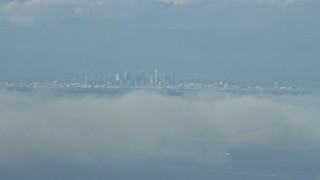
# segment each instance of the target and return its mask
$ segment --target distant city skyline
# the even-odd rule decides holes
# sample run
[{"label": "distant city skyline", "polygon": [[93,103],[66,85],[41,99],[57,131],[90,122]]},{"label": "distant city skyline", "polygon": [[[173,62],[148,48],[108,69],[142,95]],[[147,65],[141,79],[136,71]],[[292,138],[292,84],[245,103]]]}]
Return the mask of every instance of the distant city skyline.
[{"label": "distant city skyline", "polygon": [[[106,70],[102,71],[80,71],[56,74],[51,77],[47,76],[42,76],[36,75],[17,78],[12,78],[0,77],[0,83],[4,84],[8,83],[21,84],[31,84],[44,83],[44,84],[56,82],[61,83],[75,83],[83,85],[95,85],[127,87],[150,87],[154,88],[156,87],[160,88],[172,85],[189,83],[191,84],[196,83],[196,86],[202,86],[201,83],[205,86],[215,84],[214,87],[224,87],[224,85],[239,86],[243,88],[248,87],[258,87],[256,88],[265,87],[276,87],[276,86],[284,88],[289,87],[297,87],[301,88],[303,87],[311,89],[320,88],[320,81],[306,81],[301,83],[271,80],[272,79],[266,80],[263,79],[255,81],[245,80],[235,80],[210,76],[205,76],[200,74],[182,73],[177,73],[174,71],[166,71],[157,67],[149,69],[143,69],[137,70],[128,68],[116,69],[109,71]],[[219,85],[222,81],[223,85]]]},{"label": "distant city skyline", "polygon": [[320,180],[320,0],[0,0],[0,180],[38,179],[81,180],[165,180],[204,179],[227,180],[243,179],[248,180]]},{"label": "distant city skyline", "polygon": [[320,83],[313,86],[303,86],[295,84],[280,83],[276,81],[268,84],[251,84],[240,82],[233,82],[209,78],[210,79],[204,79],[192,77],[187,77],[176,79],[175,72],[164,72],[155,68],[153,72],[141,70],[139,71],[129,71],[127,67],[123,72],[111,73],[107,75],[91,76],[87,74],[73,79],[73,80],[68,79],[58,80],[38,80],[16,81],[4,80],[0,81],[0,89],[18,91],[30,91],[39,89],[58,90],[63,92],[65,91],[72,94],[81,92],[85,94],[87,93],[109,95],[126,93],[137,90],[159,90],[176,95],[181,95],[189,91],[199,92],[208,90],[214,92],[216,91],[238,93],[251,93],[290,94],[317,93],[320,87]]}]

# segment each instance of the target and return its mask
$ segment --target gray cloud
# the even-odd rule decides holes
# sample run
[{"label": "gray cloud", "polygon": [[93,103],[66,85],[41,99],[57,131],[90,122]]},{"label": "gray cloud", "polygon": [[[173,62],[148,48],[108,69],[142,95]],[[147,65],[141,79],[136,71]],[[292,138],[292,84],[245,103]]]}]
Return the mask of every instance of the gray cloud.
[{"label": "gray cloud", "polygon": [[36,93],[32,94],[17,93],[2,91],[0,95],[0,166],[22,166],[37,160],[44,161],[72,162],[76,164],[87,163],[99,159],[139,160],[151,158],[188,159],[194,161],[221,161],[227,158],[228,153],[214,144],[220,144],[236,146],[243,144],[278,145],[319,145],[320,141],[320,102],[320,96],[242,96],[229,94],[201,93],[195,96],[185,97],[173,97],[146,92],[133,92],[120,97],[48,97],[44,98]]}]

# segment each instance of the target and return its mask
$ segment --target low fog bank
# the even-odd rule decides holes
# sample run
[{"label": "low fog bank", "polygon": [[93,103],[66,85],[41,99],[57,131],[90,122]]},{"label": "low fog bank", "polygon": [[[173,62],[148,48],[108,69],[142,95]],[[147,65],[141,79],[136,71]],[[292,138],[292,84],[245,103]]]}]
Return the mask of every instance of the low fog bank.
[{"label": "low fog bank", "polygon": [[283,95],[277,96],[242,95],[205,92],[190,96],[175,97],[143,91],[134,92],[118,97],[65,97],[45,96],[34,93],[24,93],[0,91],[0,166],[9,167],[24,166],[38,161],[49,162],[83,164],[100,161],[139,161],[151,159],[212,163],[227,161],[232,157],[227,148],[249,145],[276,146],[320,146],[320,96]]}]

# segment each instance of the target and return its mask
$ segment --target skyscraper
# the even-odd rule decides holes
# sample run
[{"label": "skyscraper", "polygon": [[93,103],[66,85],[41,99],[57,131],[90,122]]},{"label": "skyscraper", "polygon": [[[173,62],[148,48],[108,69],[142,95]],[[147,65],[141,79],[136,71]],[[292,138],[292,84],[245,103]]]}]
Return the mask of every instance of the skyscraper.
[{"label": "skyscraper", "polygon": [[156,67],[154,74],[154,85],[157,86],[158,85],[158,81],[159,75],[158,70]]},{"label": "skyscraper", "polygon": [[128,70],[127,68],[124,72],[123,79],[123,80],[125,84],[128,80]]},{"label": "skyscraper", "polygon": [[88,83],[88,75],[86,73],[85,80],[85,84],[87,87]]}]

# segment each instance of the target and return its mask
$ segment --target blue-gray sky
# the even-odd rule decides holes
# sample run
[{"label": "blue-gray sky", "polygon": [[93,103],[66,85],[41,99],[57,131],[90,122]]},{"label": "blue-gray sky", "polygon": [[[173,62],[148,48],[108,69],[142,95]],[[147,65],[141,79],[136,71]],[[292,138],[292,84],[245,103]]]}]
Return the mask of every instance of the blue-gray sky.
[{"label": "blue-gray sky", "polygon": [[271,82],[275,81],[286,82],[294,82],[317,81],[320,64],[320,0],[314,0],[1,0],[0,5],[0,76],[4,79],[12,79],[24,77],[57,77],[74,73],[99,72],[108,72],[117,71],[128,68],[134,71],[142,69],[150,70],[156,67],[163,71],[172,71],[182,74],[194,74],[199,76],[238,81]]}]

